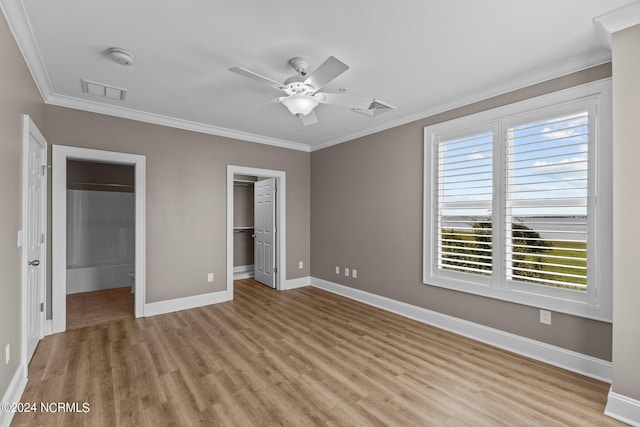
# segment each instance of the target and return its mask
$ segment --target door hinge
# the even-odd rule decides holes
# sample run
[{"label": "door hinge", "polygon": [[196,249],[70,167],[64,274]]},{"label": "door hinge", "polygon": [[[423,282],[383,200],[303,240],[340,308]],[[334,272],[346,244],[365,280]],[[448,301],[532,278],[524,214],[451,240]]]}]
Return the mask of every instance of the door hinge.
[{"label": "door hinge", "polygon": [[278,268],[276,267],[274,267],[274,273],[277,273],[278,272]]},{"label": "door hinge", "polygon": [[43,165],[41,166],[42,170],[42,175],[44,176],[46,175],[47,165]]},{"label": "door hinge", "polygon": [[41,302],[40,305],[40,312],[44,312],[44,302]]},{"label": "door hinge", "polygon": [[43,232],[41,235],[40,243],[44,243],[45,241],[45,236]]}]

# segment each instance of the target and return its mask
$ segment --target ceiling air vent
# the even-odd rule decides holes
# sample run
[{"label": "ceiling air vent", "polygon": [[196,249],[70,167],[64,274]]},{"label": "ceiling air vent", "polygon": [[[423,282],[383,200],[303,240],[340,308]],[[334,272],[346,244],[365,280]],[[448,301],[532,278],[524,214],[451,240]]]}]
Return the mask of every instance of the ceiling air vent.
[{"label": "ceiling air vent", "polygon": [[120,101],[124,101],[126,96],[127,90],[120,88],[100,83],[94,82],[88,80],[82,79],[82,88],[83,92],[88,93],[92,95],[104,97]]},{"label": "ceiling air vent", "polygon": [[373,101],[367,109],[353,109],[353,111],[372,117],[379,115],[385,112],[390,111],[395,109],[395,107],[390,105],[374,99]]}]

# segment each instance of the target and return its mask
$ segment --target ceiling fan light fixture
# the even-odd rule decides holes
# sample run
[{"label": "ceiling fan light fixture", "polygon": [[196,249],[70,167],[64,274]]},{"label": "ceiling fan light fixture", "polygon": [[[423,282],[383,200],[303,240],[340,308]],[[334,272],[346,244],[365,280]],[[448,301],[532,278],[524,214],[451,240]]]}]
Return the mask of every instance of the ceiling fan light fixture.
[{"label": "ceiling fan light fixture", "polygon": [[293,96],[283,97],[281,101],[293,115],[300,116],[305,116],[311,112],[320,102],[312,96],[302,95],[291,95]]}]

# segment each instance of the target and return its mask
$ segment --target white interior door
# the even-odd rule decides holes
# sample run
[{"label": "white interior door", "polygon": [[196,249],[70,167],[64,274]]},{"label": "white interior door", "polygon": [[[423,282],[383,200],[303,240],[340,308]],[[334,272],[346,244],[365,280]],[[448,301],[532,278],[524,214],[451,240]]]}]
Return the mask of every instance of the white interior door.
[{"label": "white interior door", "polygon": [[268,286],[274,288],[276,287],[276,271],[275,267],[276,263],[275,237],[276,231],[275,223],[276,217],[275,205],[276,182],[275,178],[270,178],[255,182],[254,193],[255,206],[254,213],[254,226],[255,230],[254,251],[254,268],[255,280]]},{"label": "white interior door", "polygon": [[26,175],[24,184],[26,188],[23,194],[26,199],[24,203],[25,207],[23,229],[23,249],[27,256],[22,258],[26,265],[26,273],[22,283],[25,288],[23,294],[23,306],[25,323],[26,359],[27,364],[33,355],[39,341],[44,335],[45,272],[46,248],[45,242],[46,216],[46,141],[30,119],[25,118],[25,166]]}]

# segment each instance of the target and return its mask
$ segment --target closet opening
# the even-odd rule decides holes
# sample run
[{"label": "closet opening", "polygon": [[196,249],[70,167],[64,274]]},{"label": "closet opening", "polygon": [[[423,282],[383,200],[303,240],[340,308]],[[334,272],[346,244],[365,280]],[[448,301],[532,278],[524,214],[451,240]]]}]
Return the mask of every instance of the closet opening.
[{"label": "closet opening", "polygon": [[286,289],[286,173],[282,171],[228,165],[227,170],[227,291],[229,299],[233,299],[233,280],[245,280],[256,286],[264,285],[279,290]]},{"label": "closet opening", "polygon": [[234,280],[253,278],[255,282],[276,289],[277,263],[277,234],[276,219],[278,214],[276,203],[277,182],[275,178],[251,176],[234,174],[234,211],[233,242]]},{"label": "closet opening", "polygon": [[114,320],[134,317],[135,267],[135,167],[130,165],[67,159],[67,178],[66,241],[67,245],[66,270],[66,321],[67,329],[82,327]]},{"label": "closet opening", "polygon": [[254,215],[254,187],[257,177],[241,175],[236,174],[233,181],[234,201],[233,247],[233,266],[234,280],[254,278],[254,244],[255,230],[254,226],[255,222]]}]

